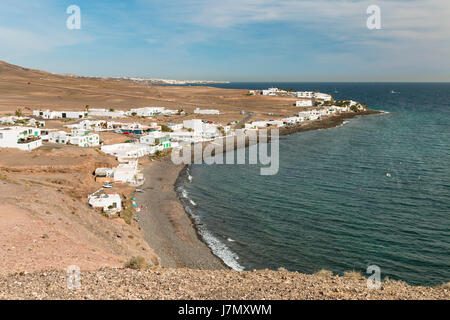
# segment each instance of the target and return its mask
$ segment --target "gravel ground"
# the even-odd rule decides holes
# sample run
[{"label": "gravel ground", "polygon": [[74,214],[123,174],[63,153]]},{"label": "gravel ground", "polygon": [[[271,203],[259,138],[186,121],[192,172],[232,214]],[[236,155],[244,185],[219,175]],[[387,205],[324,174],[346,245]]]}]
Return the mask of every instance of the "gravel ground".
[{"label": "gravel ground", "polygon": [[388,281],[382,283],[381,289],[367,289],[366,279],[354,274],[347,276],[317,275],[308,275],[295,272],[265,270],[249,272],[240,272],[224,270],[203,270],[154,268],[150,270],[140,271],[128,269],[104,269],[81,273],[81,287],[77,290],[67,290],[67,274],[63,271],[51,271],[35,273],[20,273],[0,278],[0,299],[225,299],[378,299],[441,299],[450,300],[450,288],[445,286],[433,287],[413,287],[399,281]]}]

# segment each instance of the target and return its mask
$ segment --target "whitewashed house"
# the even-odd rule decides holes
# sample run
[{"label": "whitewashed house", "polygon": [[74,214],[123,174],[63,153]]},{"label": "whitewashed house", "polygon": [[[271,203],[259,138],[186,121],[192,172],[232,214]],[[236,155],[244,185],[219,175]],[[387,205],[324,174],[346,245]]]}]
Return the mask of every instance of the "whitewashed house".
[{"label": "whitewashed house", "polygon": [[206,109],[201,110],[200,108],[196,108],[194,111],[194,114],[203,114],[216,115],[220,115],[220,111],[219,110],[209,109],[210,110]]},{"label": "whitewashed house", "polygon": [[314,92],[310,91],[298,91],[296,94],[297,98],[305,98],[310,99],[314,98]]},{"label": "whitewashed house", "polygon": [[266,123],[270,126],[283,127],[285,125],[283,121],[279,120],[271,120]]},{"label": "whitewashed house", "polygon": [[92,207],[97,208],[101,208],[105,212],[111,214],[115,214],[122,211],[122,200],[119,194],[106,194],[101,190],[100,190],[88,196],[88,202]]},{"label": "whitewashed house", "polygon": [[101,151],[108,154],[115,156],[119,159],[134,159],[138,158],[155,153],[157,149],[156,147],[145,144],[137,143],[119,143],[121,144],[107,145],[101,147]]},{"label": "whitewashed house", "polygon": [[97,168],[95,172],[96,180],[100,179],[100,181],[107,182],[122,183],[126,183],[130,184],[134,186],[138,186],[142,185],[145,181],[144,175],[139,171],[138,166],[138,160],[130,160],[125,163],[121,163],[115,168]]},{"label": "whitewashed house", "polygon": [[131,111],[126,112],[126,114],[131,116],[146,117],[151,117],[164,113],[165,109],[164,107],[146,107],[142,108],[138,108],[129,110]]},{"label": "whitewashed house", "polygon": [[269,96],[276,96],[278,94],[287,93],[287,91],[283,90],[278,89],[280,88],[269,88],[266,90],[262,90],[262,95]]},{"label": "whitewashed house", "polygon": [[153,131],[155,132],[151,132],[144,136],[140,137],[140,143],[145,144],[154,145],[158,145],[162,147],[162,149],[164,149],[171,148],[170,135],[166,133],[159,131]]},{"label": "whitewashed house", "polygon": [[65,127],[72,129],[76,129],[93,130],[98,132],[105,131],[112,131],[121,127],[122,123],[100,120],[84,120],[80,122],[75,124],[73,124],[65,125]]},{"label": "whitewashed house", "polygon": [[[198,132],[180,131],[175,131],[177,132],[173,132],[169,133],[170,137],[171,140],[181,142],[186,142],[195,143],[203,141],[202,135]],[[173,147],[173,143],[172,141],[172,145]]]},{"label": "whitewashed house", "polygon": [[98,134],[92,133],[88,130],[78,129],[73,129],[70,138],[70,144],[77,145],[80,147],[95,147],[100,145],[100,139]]},{"label": "whitewashed house", "polygon": [[203,131],[203,121],[199,119],[193,119],[191,120],[184,120],[183,122],[183,126],[184,128],[193,130],[195,132],[199,133]]},{"label": "whitewashed house", "polygon": [[0,128],[0,148],[14,148],[26,151],[31,151],[42,146],[42,140],[40,137],[40,129],[28,127],[9,127],[7,128]]},{"label": "whitewashed house", "polygon": [[87,118],[88,116],[88,112],[86,111],[56,111],[44,110],[46,111],[38,110],[34,110],[33,112],[33,116],[38,117],[44,119],[80,119]]},{"label": "whitewashed house", "polygon": [[48,142],[52,143],[67,144],[70,142],[70,138],[68,133],[64,131],[53,131],[48,133]]},{"label": "whitewashed house", "polygon": [[251,124],[250,128],[264,128],[268,126],[268,122],[266,121],[253,121]]},{"label": "whitewashed house", "polygon": [[173,123],[168,123],[170,124],[166,124],[167,127],[173,131],[175,131],[182,130],[183,128],[183,124],[181,123],[177,124]]},{"label": "whitewashed house", "polygon": [[314,97],[316,100],[320,100],[326,102],[332,101],[332,99],[333,99],[331,95],[323,93],[317,92],[314,93]]},{"label": "whitewashed house", "polygon": [[304,121],[304,118],[302,117],[297,117],[293,116],[295,117],[290,117],[281,119],[281,121],[285,124],[289,125],[293,125]]},{"label": "whitewashed house", "polygon": [[45,121],[41,120],[39,121],[33,118],[25,117],[10,116],[8,117],[4,117],[0,118],[0,125],[9,125],[22,126],[41,127],[45,127]]},{"label": "whitewashed house", "polygon": [[81,129],[73,129],[71,133],[63,132],[65,131],[54,131],[48,133],[48,141],[52,143],[69,144],[76,145],[80,147],[92,147],[99,146],[100,142],[99,135],[91,133],[89,130]]},{"label": "whitewashed house", "polygon": [[300,100],[296,101],[296,107],[312,107],[313,105],[313,99],[303,99],[305,100]]},{"label": "whitewashed house", "polygon": [[[179,112],[178,110],[164,109],[161,113],[161,115],[175,115],[179,113]],[[185,114],[184,110],[183,112],[180,113],[181,114]]]},{"label": "whitewashed house", "polygon": [[92,117],[98,117],[117,118],[122,118],[126,117],[125,111],[117,110],[96,109],[89,109],[88,114]]}]

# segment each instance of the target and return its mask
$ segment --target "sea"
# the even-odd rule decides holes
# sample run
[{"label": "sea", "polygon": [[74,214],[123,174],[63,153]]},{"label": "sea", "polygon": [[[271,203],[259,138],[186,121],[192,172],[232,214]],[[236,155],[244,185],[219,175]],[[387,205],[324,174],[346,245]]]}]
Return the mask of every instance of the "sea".
[{"label": "sea", "polygon": [[195,222],[199,232],[212,251],[230,267],[237,270],[270,269],[283,268],[304,273],[313,273],[324,268],[340,275],[347,271],[357,271],[368,277],[368,266],[378,266],[382,277],[404,281],[413,285],[438,285],[450,281],[450,83],[246,83],[217,84],[221,88],[262,89],[274,86],[297,91],[318,91],[332,94],[335,99],[349,99],[366,103],[369,108],[385,112],[381,114],[353,118],[334,128],[297,133],[280,138],[280,165],[278,175],[262,176],[258,165],[191,165],[177,186],[182,201]]}]

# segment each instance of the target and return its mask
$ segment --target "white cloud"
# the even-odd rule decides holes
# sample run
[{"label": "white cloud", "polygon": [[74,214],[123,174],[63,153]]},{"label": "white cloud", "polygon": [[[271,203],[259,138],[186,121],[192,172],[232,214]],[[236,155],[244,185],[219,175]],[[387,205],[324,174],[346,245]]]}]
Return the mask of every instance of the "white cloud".
[{"label": "white cloud", "polygon": [[0,43],[2,44],[0,47],[0,55],[3,58],[22,56],[33,55],[40,52],[47,52],[52,50],[57,47],[61,47],[75,45],[80,43],[89,42],[93,40],[90,36],[77,34],[77,31],[57,32],[36,32],[25,30],[0,26]]}]

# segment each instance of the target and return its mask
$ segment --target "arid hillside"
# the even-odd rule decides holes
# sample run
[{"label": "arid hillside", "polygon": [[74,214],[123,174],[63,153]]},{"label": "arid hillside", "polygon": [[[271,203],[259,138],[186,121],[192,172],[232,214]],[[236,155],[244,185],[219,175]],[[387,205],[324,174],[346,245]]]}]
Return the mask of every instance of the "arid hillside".
[{"label": "arid hillside", "polygon": [[104,79],[57,75],[41,71],[22,68],[0,61],[0,114],[13,111],[18,108],[31,109],[41,108],[83,110],[87,104],[92,108],[104,108],[127,109],[132,107],[155,106],[162,106],[173,109],[182,109],[191,113],[195,107],[219,109],[223,112],[238,116],[241,110],[252,111],[256,113],[274,112],[281,114],[295,113],[297,109],[292,106],[295,102],[295,98],[252,96],[247,96],[248,90],[222,89],[203,86],[198,87],[182,86],[154,86],[123,80]]},{"label": "arid hillside", "polygon": [[97,190],[102,185],[94,181],[92,174],[97,166],[113,166],[118,165],[114,159],[90,149],[54,145],[42,147],[31,152],[8,149],[1,149],[0,157],[0,275],[14,272],[50,269],[64,269],[71,265],[75,265],[87,270],[91,270],[106,266],[115,267],[122,267],[127,260],[136,255],[143,256],[151,265],[159,265],[159,258],[143,239],[138,226],[133,222],[130,226],[119,218],[108,218],[87,205],[87,195]]}]

